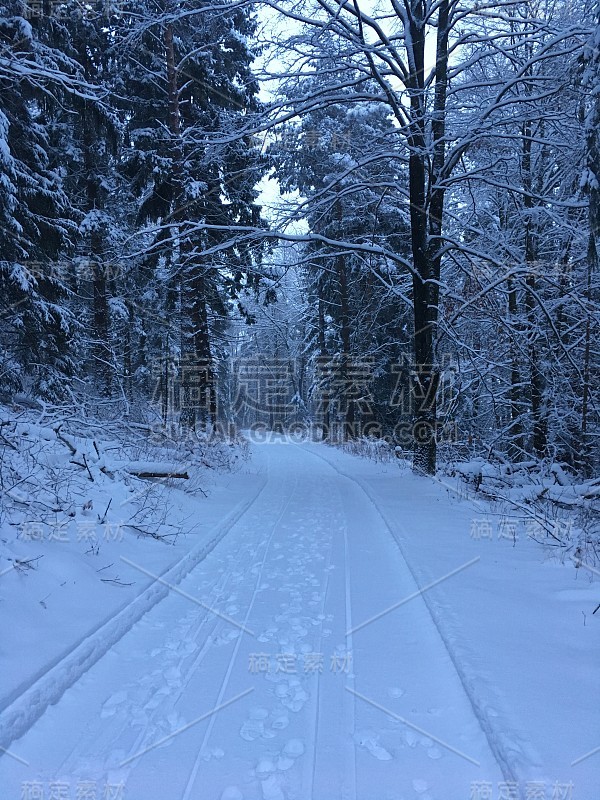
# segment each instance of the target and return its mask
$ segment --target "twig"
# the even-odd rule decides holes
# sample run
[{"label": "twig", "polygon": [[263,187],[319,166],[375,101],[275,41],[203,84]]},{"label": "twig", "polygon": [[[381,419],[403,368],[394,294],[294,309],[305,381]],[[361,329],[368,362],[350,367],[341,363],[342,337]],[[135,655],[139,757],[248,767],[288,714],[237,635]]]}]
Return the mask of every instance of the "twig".
[{"label": "twig", "polygon": [[15,568],[23,572],[36,568],[32,565],[43,557],[43,555],[38,556],[38,557],[25,560],[15,559],[14,564]]},{"label": "twig", "polygon": [[127,524],[124,527],[128,527],[134,530],[143,535],[149,536],[154,539],[166,543],[166,538],[179,535],[177,533],[171,534],[159,534],[144,530],[135,525]]},{"label": "twig", "polygon": [[99,520],[101,525],[105,523],[107,514],[111,504],[113,498],[111,497],[104,513],[103,517]]},{"label": "twig", "polygon": [[[72,455],[76,455],[77,450],[71,442],[61,434],[61,427],[60,423],[54,430],[56,435],[58,439],[64,443],[69,449],[71,451]],[[72,462],[75,463],[77,462]]]},{"label": "twig", "polygon": [[88,473],[91,481],[95,482],[94,478],[89,468],[86,457],[84,452],[83,457],[84,463]]}]

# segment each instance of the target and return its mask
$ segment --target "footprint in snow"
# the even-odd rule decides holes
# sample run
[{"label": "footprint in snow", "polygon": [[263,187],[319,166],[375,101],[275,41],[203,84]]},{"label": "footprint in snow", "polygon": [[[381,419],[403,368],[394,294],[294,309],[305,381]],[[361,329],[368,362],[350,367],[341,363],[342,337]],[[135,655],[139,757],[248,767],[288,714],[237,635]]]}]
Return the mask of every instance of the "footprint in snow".
[{"label": "footprint in snow", "polygon": [[[185,726],[186,720],[179,714],[175,710],[167,716],[165,720],[161,720],[155,727],[158,733],[170,735],[175,733]],[[158,746],[162,747],[166,747],[173,743],[173,738],[167,739]]]},{"label": "footprint in snow", "polygon": [[411,729],[407,728],[404,732],[404,737],[407,745],[408,745],[412,748],[414,748],[418,742],[419,738],[415,732]]},{"label": "footprint in snow", "polygon": [[148,724],[149,717],[143,710],[139,709],[134,709],[131,714],[129,720],[129,724],[133,727],[144,727]]},{"label": "footprint in snow", "polygon": [[291,697],[282,699],[282,704],[287,708],[293,712],[296,713],[302,709],[309,697],[308,693],[302,689],[297,689]]},{"label": "footprint in snow", "polygon": [[243,723],[240,729],[240,737],[246,741],[253,741],[263,736],[264,732],[264,724],[261,720],[249,719]]},{"label": "footprint in snow", "polygon": [[305,747],[304,742],[300,739],[290,739],[286,744],[283,749],[283,753],[290,758],[297,758],[301,756],[305,751]]},{"label": "footprint in snow", "polygon": [[292,739],[287,742],[278,758],[276,766],[279,771],[285,771],[291,768],[294,764],[297,758],[304,754],[305,748],[303,741],[299,739]]},{"label": "footprint in snow", "polygon": [[181,672],[179,668],[175,667],[170,667],[164,674],[165,679],[168,686],[173,687],[177,687],[181,686],[182,682],[181,677]]},{"label": "footprint in snow", "polygon": [[262,793],[263,795],[263,800],[286,800],[285,795],[275,775],[271,775],[261,782]]},{"label": "footprint in snow", "polygon": [[355,736],[355,740],[357,744],[365,749],[375,758],[382,761],[391,760],[392,756],[386,749],[379,744],[379,736],[369,731],[357,733]]},{"label": "footprint in snow", "polygon": [[429,787],[428,783],[424,780],[420,779],[413,779],[412,784],[415,791],[419,794],[423,794],[427,791]]},{"label": "footprint in snow", "polygon": [[272,728],[278,730],[282,730],[288,727],[289,723],[289,718],[286,714],[282,714],[275,717],[272,722],[271,725]]},{"label": "footprint in snow", "polygon": [[125,691],[119,691],[109,697],[103,705],[101,712],[101,718],[109,717],[115,714],[117,710],[117,708],[128,700],[128,693]]},{"label": "footprint in snow", "polygon": [[171,694],[171,688],[168,686],[161,686],[153,691],[151,698],[148,702],[144,704],[143,708],[150,711],[158,707],[163,701],[165,697]]},{"label": "footprint in snow", "polygon": [[223,646],[229,644],[240,636],[240,631],[237,629],[230,629],[223,632],[217,634],[212,638],[213,645],[218,646]]},{"label": "footprint in snow", "polygon": [[276,766],[272,760],[267,758],[260,759],[255,768],[256,775],[260,780],[264,780],[276,770]]},{"label": "footprint in snow", "polygon": [[392,687],[388,689],[388,695],[392,698],[398,698],[402,697],[405,693],[405,692],[406,691],[401,688],[397,687]]},{"label": "footprint in snow", "polygon": [[188,640],[181,643],[178,647],[178,655],[183,656],[192,654],[198,649],[198,645],[194,641]]},{"label": "footprint in snow", "polygon": [[202,757],[204,761],[209,761],[213,759],[219,760],[223,758],[225,754],[225,752],[222,748],[217,747],[213,748],[210,748],[202,752]]},{"label": "footprint in snow", "polygon": [[220,797],[220,800],[244,800],[243,794],[240,789],[236,786],[227,786],[223,791]]}]

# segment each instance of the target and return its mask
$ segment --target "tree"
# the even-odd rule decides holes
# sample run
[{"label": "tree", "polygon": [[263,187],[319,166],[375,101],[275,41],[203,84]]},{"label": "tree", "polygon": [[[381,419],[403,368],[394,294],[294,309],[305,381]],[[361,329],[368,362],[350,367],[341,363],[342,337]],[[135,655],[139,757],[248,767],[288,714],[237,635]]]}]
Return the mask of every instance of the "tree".
[{"label": "tree", "polygon": [[[432,474],[436,466],[437,396],[440,378],[439,315],[444,283],[443,265],[457,253],[465,253],[465,243],[448,237],[445,229],[447,197],[469,176],[465,166],[470,150],[483,140],[503,139],[502,129],[496,126],[512,114],[527,124],[520,115],[525,87],[534,86],[528,102],[537,102],[544,94],[544,80],[530,78],[537,65],[554,63],[581,50],[585,27],[562,14],[559,25],[546,40],[547,26],[530,3],[517,4],[520,29],[516,35],[512,25],[514,4],[474,6],[459,0],[392,2],[368,10],[358,2],[333,7],[325,0],[315,0],[302,8],[272,1],[268,5],[300,25],[307,33],[293,36],[295,61],[305,73],[310,71],[328,73],[328,60],[321,47],[322,41],[335,41],[338,80],[316,94],[299,91],[293,102],[280,107],[300,114],[337,103],[343,88],[352,84],[358,100],[383,104],[393,116],[407,165],[408,179],[406,203],[410,217],[412,257],[407,265],[412,275],[414,406],[414,463],[416,468]],[[511,60],[516,38],[520,52],[530,52],[530,57],[508,77],[494,70],[497,56]],[[541,406],[536,399],[536,414],[541,418]],[[526,128],[523,141],[531,140]]]},{"label": "tree", "polygon": [[[378,402],[373,393],[377,377],[380,396],[387,378],[390,400],[393,366],[401,361],[402,337],[397,335],[402,324],[409,324],[404,297],[390,288],[393,281],[401,282],[396,263],[381,256],[363,257],[349,248],[331,247],[327,242],[376,243],[393,254],[406,256],[409,250],[408,224],[398,186],[406,182],[399,174],[400,161],[394,151],[394,130],[388,110],[380,104],[363,107],[350,89],[341,92],[337,102],[304,114],[300,122],[283,129],[278,143],[270,149],[276,175],[285,190],[299,192],[302,199],[297,214],[304,215],[311,231],[323,239],[305,245],[301,259],[303,281],[309,296],[313,298],[314,317],[307,346],[312,354],[314,388],[312,393],[320,409],[325,436],[330,432],[334,418],[340,418],[343,439],[355,438],[368,424],[372,433],[393,427],[388,402]],[[335,78],[334,59],[325,77],[306,78],[301,91],[308,93],[326,92]]]},{"label": "tree", "polygon": [[[587,162],[582,184],[589,194],[589,237],[587,253],[587,262],[585,296],[585,334],[581,426],[582,444],[587,458],[582,459],[588,474],[593,461],[590,457],[592,450],[592,442],[590,421],[592,402],[592,329],[598,330],[597,291],[595,299],[593,296],[592,283],[594,275],[598,274],[600,239],[600,3],[595,4],[596,23],[587,48],[584,84],[589,92],[590,102],[585,122],[586,128]],[[596,407],[595,416],[598,421],[598,411]],[[597,352],[596,354],[596,376],[597,374]]]},{"label": "tree", "polygon": [[2,177],[0,181],[0,282],[2,298],[2,318],[0,332],[5,355],[2,367],[2,386],[7,392],[28,388],[48,399],[58,399],[68,393],[68,382],[74,371],[73,348],[77,327],[74,317],[66,305],[70,293],[60,264],[73,247],[76,235],[76,226],[59,172],[52,166],[52,149],[47,127],[53,97],[40,82],[40,74],[58,75],[65,66],[60,53],[40,44],[31,25],[13,8],[13,15],[0,17],[0,47],[3,64],[12,64],[0,76],[0,159],[2,163]]},{"label": "tree", "polygon": [[[147,263],[153,264],[166,316],[176,316],[177,328],[163,331],[162,358],[179,360],[184,367],[180,372],[183,419],[191,428],[198,422],[217,422],[217,400],[215,384],[215,338],[238,291],[246,282],[256,256],[250,249],[227,244],[232,225],[261,225],[255,186],[262,172],[257,148],[250,137],[240,132],[248,117],[258,109],[258,87],[250,68],[254,55],[246,42],[255,25],[248,10],[231,3],[213,11],[210,5],[194,0],[185,3],[149,2],[136,6],[131,22],[122,33],[118,48],[121,67],[120,96],[134,99],[127,112],[127,136],[124,174],[138,200],[138,220],[155,225]],[[161,387],[165,397],[170,393],[167,385]]]}]

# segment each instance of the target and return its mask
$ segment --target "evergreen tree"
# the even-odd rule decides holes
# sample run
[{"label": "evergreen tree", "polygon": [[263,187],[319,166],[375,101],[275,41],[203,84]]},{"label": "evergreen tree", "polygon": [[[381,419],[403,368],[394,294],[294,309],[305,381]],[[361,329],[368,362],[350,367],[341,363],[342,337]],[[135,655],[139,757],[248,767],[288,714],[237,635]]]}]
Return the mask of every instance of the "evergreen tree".
[{"label": "evergreen tree", "polygon": [[60,172],[53,163],[53,154],[48,132],[49,109],[54,101],[51,89],[44,85],[39,75],[73,77],[72,64],[65,65],[60,52],[41,44],[33,26],[19,14],[20,4],[12,2],[0,9],[0,47],[4,63],[11,66],[0,73],[0,290],[2,297],[0,332],[4,355],[0,380],[2,387],[9,391],[29,388],[47,398],[56,399],[67,393],[69,379],[74,372],[73,347],[77,326],[66,304],[70,293],[64,278],[63,260],[72,251],[76,236],[75,224]]},{"label": "evergreen tree", "polygon": [[[370,422],[372,431],[389,432],[398,421],[399,407],[393,407],[394,383],[407,346],[408,306],[396,290],[410,275],[402,266],[402,258],[408,254],[409,242],[406,207],[402,198],[403,168],[401,159],[395,151],[395,132],[386,109],[382,104],[360,105],[349,90],[338,103],[306,113],[299,125],[288,128],[272,151],[276,174],[285,190],[300,192],[310,230],[320,238],[306,247],[304,275],[313,310],[312,349],[314,364],[314,389],[326,432],[335,418],[341,422],[343,438],[352,438]],[[399,256],[397,262],[382,255],[363,257],[351,248],[365,243],[379,245],[383,251]],[[330,76],[304,80],[301,93],[325,90]],[[348,242],[347,251],[328,245],[328,240]]]},{"label": "evergreen tree", "polygon": [[[243,133],[250,115],[258,109],[258,86],[250,68],[254,55],[246,41],[255,28],[248,10],[233,5],[216,10],[196,0],[183,3],[149,2],[136,6],[135,23],[124,33],[120,46],[120,96],[134,99],[127,111],[127,137],[124,173],[138,199],[138,220],[156,226],[148,260],[164,312],[171,322],[160,334],[162,358],[179,360],[181,410],[184,421],[192,427],[197,421],[216,422],[215,358],[219,355],[216,339],[238,290],[248,282],[255,254],[232,242],[231,225],[260,225],[256,188],[262,169],[257,150],[250,136]],[[161,389],[164,399],[170,395],[166,377]],[[167,376],[170,370],[160,368],[161,375]]]}]

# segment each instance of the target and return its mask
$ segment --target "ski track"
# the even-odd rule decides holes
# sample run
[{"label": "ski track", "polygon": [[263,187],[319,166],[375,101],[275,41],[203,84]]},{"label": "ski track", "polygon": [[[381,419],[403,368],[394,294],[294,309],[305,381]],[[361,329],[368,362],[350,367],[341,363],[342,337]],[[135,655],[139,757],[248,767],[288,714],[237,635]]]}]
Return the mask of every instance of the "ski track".
[{"label": "ski track", "polygon": [[[344,553],[345,625],[346,631],[345,638],[346,652],[353,653],[352,616],[351,578],[350,567],[348,532],[347,527],[344,525]],[[350,786],[346,788],[346,793],[347,800],[356,800],[357,795],[356,788],[356,764],[354,748],[345,748],[347,766],[345,771],[350,780]],[[356,736],[355,701],[355,695],[345,690],[344,695],[344,708],[346,719],[346,728],[354,740]],[[354,690],[355,686],[353,670],[351,671],[346,684],[344,688]]]},{"label": "ski track", "polygon": [[[539,768],[539,759],[532,746],[517,732],[505,728],[503,732],[499,731],[494,721],[500,717],[495,709],[502,705],[493,695],[493,689],[486,685],[479,694],[476,677],[470,675],[460,659],[452,642],[446,632],[433,602],[427,592],[423,592],[421,596],[427,608],[432,621],[451,660],[475,715],[506,781],[517,785],[521,796],[525,785],[522,779],[526,771]],[[364,495],[375,509],[399,548],[403,560],[413,579],[416,588],[420,590],[420,584],[414,570],[406,556],[394,526],[407,535],[400,521],[391,523],[366,484],[359,478],[346,473],[323,455],[307,448],[300,448],[325,462],[341,476],[359,487]]]},{"label": "ski track", "polygon": [[[0,726],[5,731],[21,705],[20,739],[12,749],[32,764],[27,768],[5,757],[0,759],[0,786],[11,787],[17,800],[19,783],[26,780],[105,780],[126,785],[125,800],[409,800],[453,800],[469,796],[469,780],[517,779],[501,740],[485,719],[424,595],[413,601],[402,612],[353,635],[352,627],[386,604],[409,594],[417,580],[403,557],[397,535],[361,480],[345,473],[314,449],[277,444],[259,448],[256,457],[267,461],[267,479],[255,495],[233,511],[210,542],[210,551],[185,557],[170,571],[188,594],[237,622],[244,630],[165,588],[145,609],[113,631],[112,637],[97,634],[94,657],[56,664],[46,680],[46,700],[24,713],[36,685],[8,707],[13,715]],[[437,744],[434,734],[441,723],[483,762],[479,770]],[[250,673],[249,661],[260,650],[268,655],[269,670]],[[329,668],[329,660],[349,658],[353,661],[341,674]],[[306,670],[309,656],[324,655],[323,669]],[[294,671],[275,669],[275,661],[295,658]],[[403,724],[413,714],[419,725]],[[430,725],[434,741],[423,734]],[[59,727],[64,736],[52,736]]]},{"label": "ski track", "polygon": [[[11,695],[0,709],[0,750],[9,750],[13,742],[23,736],[43,714],[49,706],[58,702],[66,690],[75,683],[99,660],[116,645],[141,618],[169,594],[169,587],[157,580],[153,580],[151,584],[129,603],[75,644],[57,661],[50,664],[44,673],[16,695]],[[229,531],[259,498],[267,485],[268,478],[250,500],[244,500],[227,518],[212,529],[208,538],[181,558],[177,563],[164,570],[160,575],[161,581],[177,585],[199,563],[207,557]]]},{"label": "ski track", "polygon": [[[204,609],[204,613],[200,612],[190,621],[190,625],[182,630],[181,637],[185,642],[194,641],[204,625],[211,625],[209,631],[205,632],[206,639],[191,663],[186,668],[185,663],[190,654],[184,647],[180,658],[169,668],[176,674],[186,673],[187,679],[182,679],[177,691],[166,693],[164,702],[154,704],[154,713],[151,718],[152,723],[161,711],[163,717],[167,716],[166,712],[173,713],[176,704],[183,694],[189,682],[189,678],[200,666],[217,639],[218,632],[224,627],[220,618],[212,614],[208,609]],[[212,608],[217,606],[231,584],[233,576],[238,575],[243,561],[248,554],[246,550],[240,550],[238,557],[227,572],[223,572],[220,579],[211,590],[209,596],[203,600],[204,605]],[[130,759],[147,745],[151,745],[153,729],[148,724],[142,730],[128,751],[124,761]],[[158,685],[149,685],[143,701],[137,700],[138,708],[150,709],[153,704],[153,698],[164,686],[162,673],[159,673]],[[62,763],[59,773],[67,774],[76,770],[78,753],[83,749],[80,742],[75,745],[68,760]],[[121,714],[117,731],[113,730],[111,736],[115,739],[122,735],[128,724],[127,718]],[[94,729],[93,733],[88,736],[88,743],[93,743],[98,730]],[[179,655],[178,649],[167,644],[166,650],[174,651]],[[164,655],[165,649],[157,648],[157,655]],[[125,780],[129,770],[120,774]],[[111,716],[112,706],[109,702],[108,709]]]}]

